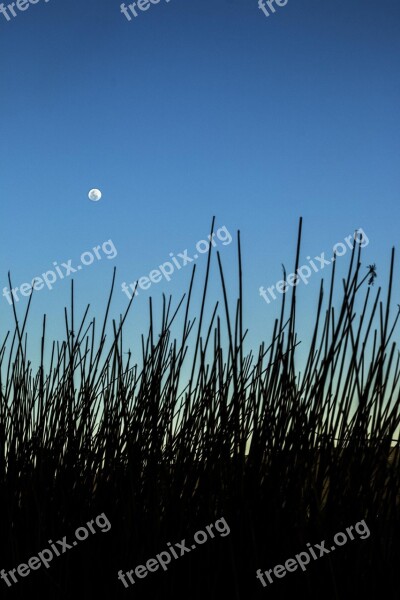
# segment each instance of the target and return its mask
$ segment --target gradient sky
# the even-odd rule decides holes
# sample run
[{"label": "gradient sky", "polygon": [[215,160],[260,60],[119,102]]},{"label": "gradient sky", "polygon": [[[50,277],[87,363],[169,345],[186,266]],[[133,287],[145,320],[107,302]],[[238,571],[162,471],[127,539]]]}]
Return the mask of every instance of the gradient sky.
[{"label": "gradient sky", "polygon": [[[391,245],[399,246],[400,3],[396,0],[290,1],[268,18],[259,10],[257,0],[162,0],[130,22],[121,14],[118,0],[41,0],[8,22],[0,13],[1,95],[0,128],[0,226],[1,230],[0,287],[7,286],[7,270],[17,286],[50,269],[54,261],[79,263],[80,254],[111,238],[118,252],[116,259],[97,261],[76,274],[75,282],[79,308],[90,302],[97,316],[105,304],[114,265],[117,269],[117,286],[112,314],[117,317],[128,301],[120,288],[122,281],[133,282],[186,248],[192,256],[196,242],[208,235],[212,216],[216,214],[216,228],[225,225],[232,235],[241,230],[244,264],[245,318],[255,343],[266,335],[278,310],[278,302],[267,305],[259,295],[259,285],[270,286],[280,279],[282,261],[290,272],[293,263],[299,215],[305,219],[301,264],[307,255],[318,256],[361,226],[371,242],[365,249],[365,264],[377,262],[379,281],[385,285]],[[56,281],[53,291],[43,289],[34,296],[31,330],[38,333],[41,313],[48,313],[50,335],[62,335],[63,309],[69,298],[68,279]],[[150,294],[159,302],[162,292],[180,295],[190,280],[189,266],[140,294],[130,326],[137,332],[145,328],[144,316]],[[318,272],[299,292],[304,328],[311,321],[320,276]],[[236,252],[234,243],[219,247],[229,280],[229,289],[235,293]],[[1,338],[11,321],[11,309],[4,297],[0,298]],[[89,188],[100,187],[104,198],[97,204],[86,199]],[[394,302],[400,302],[400,287],[396,280]],[[21,312],[28,301],[26,297],[16,305]],[[205,255],[198,260],[201,272],[207,260]],[[211,281],[217,292],[217,268]]]}]

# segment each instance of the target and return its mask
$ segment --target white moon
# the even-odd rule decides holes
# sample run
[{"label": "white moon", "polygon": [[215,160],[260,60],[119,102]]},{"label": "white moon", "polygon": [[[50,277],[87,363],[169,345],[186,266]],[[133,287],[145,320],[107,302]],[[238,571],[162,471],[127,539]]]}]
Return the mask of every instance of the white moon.
[{"label": "white moon", "polygon": [[102,196],[101,190],[95,188],[93,189],[91,189],[88,194],[88,198],[92,201],[96,202],[100,200]]}]

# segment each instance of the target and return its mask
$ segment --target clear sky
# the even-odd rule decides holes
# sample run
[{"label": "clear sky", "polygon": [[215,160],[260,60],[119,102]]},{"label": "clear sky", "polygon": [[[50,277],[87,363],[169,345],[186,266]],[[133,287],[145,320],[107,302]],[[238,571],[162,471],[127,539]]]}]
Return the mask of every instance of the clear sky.
[{"label": "clear sky", "polygon": [[[396,0],[290,1],[267,18],[259,8],[257,0],[163,0],[128,21],[116,0],[41,0],[8,20],[0,13],[0,171],[1,291],[7,284],[8,269],[16,287],[70,259],[76,268],[82,254],[110,239],[118,253],[112,260],[104,255],[75,274],[75,285],[80,308],[90,302],[97,317],[104,306],[114,265],[117,269],[117,285],[112,314],[118,317],[128,300],[121,290],[122,282],[133,282],[185,250],[193,257],[196,242],[207,237],[212,216],[216,214],[216,229],[224,226],[233,235],[241,229],[244,266],[245,317],[255,343],[265,335],[278,311],[278,302],[268,304],[259,296],[259,287],[274,285],[281,277],[281,263],[292,269],[299,215],[305,219],[301,264],[325,251],[330,258],[332,246],[361,226],[369,238],[364,263],[377,262],[379,281],[385,284],[391,245],[399,246],[400,3]],[[70,276],[34,294],[32,329],[36,331],[41,313],[49,314],[49,334],[58,336],[63,326],[63,308],[68,302]],[[190,266],[140,292],[130,326],[142,330],[149,294],[159,303],[162,292],[180,295],[190,280]],[[312,316],[321,272],[301,287],[303,326]],[[235,244],[217,243],[234,293],[236,257]],[[1,336],[7,328],[12,311],[5,297],[0,297]],[[99,203],[89,202],[87,192],[95,186],[104,194]],[[201,272],[206,262],[205,254],[197,260]],[[28,300],[24,296],[17,305],[21,312]],[[395,301],[400,301],[400,287],[396,282]]]}]

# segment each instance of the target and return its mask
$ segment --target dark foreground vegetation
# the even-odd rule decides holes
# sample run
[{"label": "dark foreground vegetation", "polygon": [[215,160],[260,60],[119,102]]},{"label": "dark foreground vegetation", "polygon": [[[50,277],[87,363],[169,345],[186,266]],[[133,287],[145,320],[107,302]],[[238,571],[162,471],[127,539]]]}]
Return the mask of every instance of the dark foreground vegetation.
[{"label": "dark foreground vegetation", "polygon": [[[336,282],[334,265],[310,310],[316,317],[305,370],[297,372],[296,296],[301,288],[284,295],[270,343],[263,343],[255,354],[244,354],[240,238],[238,234],[238,298],[228,298],[219,254],[216,261],[221,281],[221,303],[206,320],[211,253],[208,258],[201,310],[194,321],[190,317],[194,272],[187,295],[176,305],[164,299],[161,327],[156,330],[151,302],[148,334],[137,348],[123,335],[126,313],[115,322],[109,319],[112,290],[103,322],[88,321],[88,310],[77,323],[72,293],[71,309],[65,313],[66,341],[53,344],[51,362],[45,361],[46,319],[43,323],[42,359],[39,371],[33,373],[26,350],[27,315],[15,319],[15,329],[0,346],[1,377],[0,398],[0,569],[11,570],[49,546],[48,541],[74,537],[75,530],[103,512],[113,525],[108,533],[97,533],[38,570],[9,587],[0,579],[0,598],[89,599],[93,598],[180,599],[336,598],[340,599],[395,597],[399,590],[400,520],[398,429],[400,421],[399,398],[400,358],[394,343],[399,310],[390,310],[394,255],[385,292],[373,284],[374,267],[361,266],[360,246],[353,250],[346,279]],[[185,556],[125,589],[117,577],[118,570],[129,571],[165,549],[167,542],[179,542],[223,516],[231,529],[229,536],[212,539]],[[372,535],[364,540],[357,538],[323,557],[263,588],[256,578],[256,569],[268,570],[305,550],[307,542],[318,544],[364,519]],[[175,339],[170,331],[179,321],[182,333]],[[301,221],[296,261],[299,265]]]}]

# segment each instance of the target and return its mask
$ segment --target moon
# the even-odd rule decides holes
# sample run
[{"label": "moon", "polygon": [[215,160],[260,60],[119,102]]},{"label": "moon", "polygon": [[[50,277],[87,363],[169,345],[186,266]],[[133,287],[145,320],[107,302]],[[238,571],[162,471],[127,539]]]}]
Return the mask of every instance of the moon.
[{"label": "moon", "polygon": [[100,200],[102,196],[102,194],[100,190],[96,188],[94,188],[90,190],[88,194],[88,198],[92,201],[96,202]]}]

